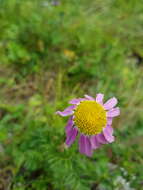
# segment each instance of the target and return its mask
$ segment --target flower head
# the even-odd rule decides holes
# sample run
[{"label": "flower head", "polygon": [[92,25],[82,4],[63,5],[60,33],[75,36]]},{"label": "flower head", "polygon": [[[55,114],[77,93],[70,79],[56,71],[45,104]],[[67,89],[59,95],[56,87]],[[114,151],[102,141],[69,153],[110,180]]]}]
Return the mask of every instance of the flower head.
[{"label": "flower head", "polygon": [[114,97],[108,100],[107,102],[103,103],[103,99],[104,95],[99,93],[100,94],[97,94],[95,99],[92,97],[87,95],[86,94],[84,98],[73,99],[69,102],[71,105],[63,111],[57,111],[56,113],[62,116],[70,116],[70,117],[67,124],[65,128],[66,134],[66,145],[69,147],[75,140],[78,134],[80,134],[79,141],[79,152],[88,156],[92,156],[93,150],[98,148],[103,144],[107,144],[113,142],[114,140],[112,124],[113,117],[119,116],[120,112],[119,107],[115,107],[117,103],[117,99]]}]

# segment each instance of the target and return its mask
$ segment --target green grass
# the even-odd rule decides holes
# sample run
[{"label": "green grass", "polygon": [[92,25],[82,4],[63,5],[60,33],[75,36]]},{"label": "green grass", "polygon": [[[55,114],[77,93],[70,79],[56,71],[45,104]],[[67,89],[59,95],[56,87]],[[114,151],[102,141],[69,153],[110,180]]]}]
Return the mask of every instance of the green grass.
[{"label": "green grass", "polygon": [[[139,190],[143,190],[143,153],[142,149],[143,127],[143,116],[142,112],[143,104],[143,46],[142,37],[143,5],[142,1],[132,0],[125,1],[101,0],[91,1],[83,0],[61,1],[58,6],[53,6],[51,1],[33,0],[0,0],[0,7],[0,112],[0,189],[23,190]],[[121,116],[114,121],[113,125],[115,132],[116,139],[115,143],[103,146],[103,148],[96,150],[92,158],[88,158],[80,154],[78,151],[77,141],[69,150],[64,148],[65,135],[64,130],[67,119],[56,116],[55,111],[59,109],[63,109],[67,106],[70,99],[76,97],[82,97],[85,93],[94,96],[99,92],[105,93],[105,100],[113,96],[119,98],[119,105],[121,109]]]}]

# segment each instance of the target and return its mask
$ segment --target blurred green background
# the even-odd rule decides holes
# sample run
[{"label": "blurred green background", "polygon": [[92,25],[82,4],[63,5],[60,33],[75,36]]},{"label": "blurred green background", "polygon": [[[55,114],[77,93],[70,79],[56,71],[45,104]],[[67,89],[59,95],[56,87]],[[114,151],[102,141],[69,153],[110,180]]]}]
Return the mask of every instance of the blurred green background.
[{"label": "blurred green background", "polygon": [[[0,190],[143,190],[143,0],[134,0],[63,0],[59,1],[39,0],[0,0]],[[88,94],[94,97],[98,92],[105,93],[105,100],[113,96],[118,97],[121,110],[121,116],[114,120],[113,126],[115,130],[116,139],[115,143],[103,146],[100,150],[96,150],[92,158],[88,158],[78,152],[77,142],[73,144],[70,149],[65,150],[64,145],[65,138],[64,127],[68,118],[61,118],[55,115],[55,111],[59,109],[63,110],[67,106],[70,99]]]}]

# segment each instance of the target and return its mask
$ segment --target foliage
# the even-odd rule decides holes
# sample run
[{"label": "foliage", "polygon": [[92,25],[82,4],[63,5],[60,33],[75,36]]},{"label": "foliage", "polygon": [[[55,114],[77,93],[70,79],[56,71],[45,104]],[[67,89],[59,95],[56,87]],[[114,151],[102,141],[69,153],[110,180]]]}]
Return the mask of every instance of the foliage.
[{"label": "foliage", "polygon": [[[143,77],[143,52],[142,31],[143,9],[142,1],[130,0],[127,2],[122,0],[116,1],[111,0],[103,1],[99,0],[95,1],[79,0],[64,1],[24,0],[0,0],[1,31],[0,38],[0,93],[1,97],[0,104],[0,180],[0,189],[23,190],[110,190],[132,190],[134,189],[139,190],[143,189],[142,183],[143,157],[142,145],[143,129],[142,130],[143,120],[142,110],[143,104],[143,89],[142,85]],[[98,92],[106,93],[106,98],[115,95],[119,100],[119,104],[122,113],[119,119],[116,119],[114,123],[116,140],[114,144],[106,145],[101,149],[95,151],[93,158],[88,158],[78,153],[77,142],[68,150],[64,144],[65,139],[64,128],[67,120],[59,117],[54,114],[57,109],[64,109],[70,99],[74,97],[82,96],[86,93],[94,96]]]}]

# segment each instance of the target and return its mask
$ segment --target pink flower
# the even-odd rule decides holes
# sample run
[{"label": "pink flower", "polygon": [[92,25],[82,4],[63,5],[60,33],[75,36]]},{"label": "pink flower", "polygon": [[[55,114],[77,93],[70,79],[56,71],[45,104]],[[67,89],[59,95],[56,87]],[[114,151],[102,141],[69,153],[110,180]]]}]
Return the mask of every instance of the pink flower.
[{"label": "pink flower", "polygon": [[115,107],[117,103],[117,99],[114,97],[108,100],[107,102],[103,103],[103,99],[104,95],[100,93],[96,95],[96,98],[90,97],[92,96],[85,95],[84,98],[73,99],[69,102],[71,105],[63,111],[57,111],[56,113],[63,117],[66,116],[70,116],[70,117],[67,124],[65,128],[66,134],[66,145],[69,147],[75,140],[78,134],[80,134],[79,141],[79,152],[88,156],[92,156],[93,150],[98,148],[103,144],[105,144],[112,143],[114,140],[112,124],[113,117],[119,116],[120,112],[119,107]]}]

